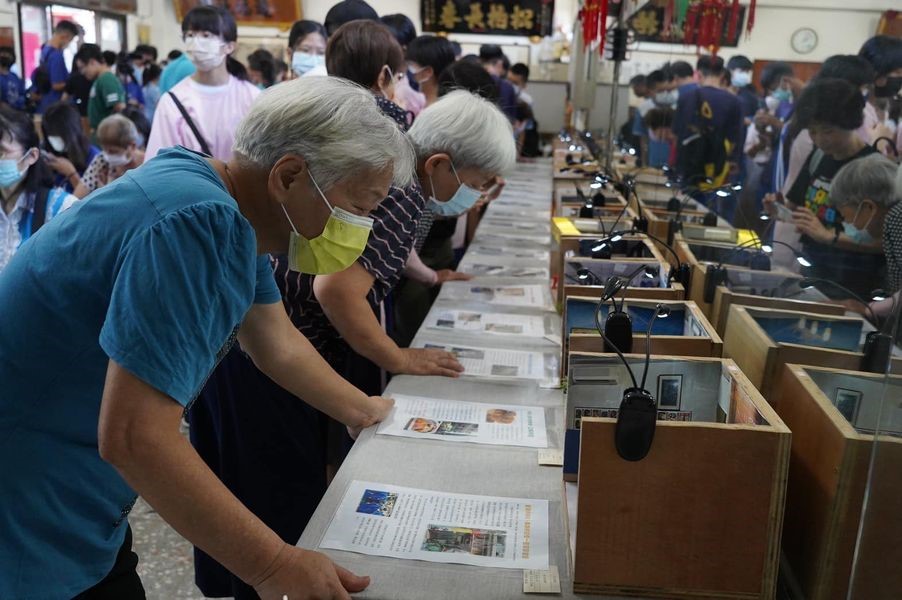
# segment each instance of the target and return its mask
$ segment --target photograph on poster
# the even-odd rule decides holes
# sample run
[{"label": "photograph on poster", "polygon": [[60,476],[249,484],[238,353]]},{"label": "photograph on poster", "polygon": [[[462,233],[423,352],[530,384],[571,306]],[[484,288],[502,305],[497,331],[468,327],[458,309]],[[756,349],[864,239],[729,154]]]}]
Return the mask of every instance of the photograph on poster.
[{"label": "photograph on poster", "polygon": [[504,557],[507,532],[502,530],[495,530],[437,525],[428,525],[426,536],[421,549],[430,552],[441,552],[464,553],[480,556],[495,557]]},{"label": "photograph on poster", "polygon": [[356,512],[376,516],[390,517],[396,502],[399,494],[376,490],[366,489],[358,505]]},{"label": "photograph on poster", "polygon": [[489,409],[486,413],[486,422],[490,423],[511,424],[516,420],[517,413],[512,410],[493,408],[495,409]]},{"label": "photograph on poster", "polygon": [[670,410],[679,411],[681,407],[681,398],[682,374],[675,374],[671,375],[658,375],[657,390],[658,406],[659,410]]},{"label": "photograph on poster", "polygon": [[853,427],[856,423],[859,406],[863,393],[859,391],[841,388],[836,388],[835,405],[839,411],[846,419]]}]

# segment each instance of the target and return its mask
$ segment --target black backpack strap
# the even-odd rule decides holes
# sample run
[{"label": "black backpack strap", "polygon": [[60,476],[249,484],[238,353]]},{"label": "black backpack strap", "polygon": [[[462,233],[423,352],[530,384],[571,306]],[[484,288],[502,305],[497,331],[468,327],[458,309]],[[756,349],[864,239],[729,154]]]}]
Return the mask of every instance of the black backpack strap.
[{"label": "black backpack strap", "polygon": [[175,94],[170,91],[168,94],[172,99],[176,106],[199,143],[203,153],[207,155],[212,156],[209,146],[185,108]]},{"label": "black backpack strap", "polygon": [[46,187],[40,187],[36,193],[36,196],[34,201],[31,226],[31,235],[34,235],[41,227],[45,223],[48,197],[50,192],[50,189]]}]

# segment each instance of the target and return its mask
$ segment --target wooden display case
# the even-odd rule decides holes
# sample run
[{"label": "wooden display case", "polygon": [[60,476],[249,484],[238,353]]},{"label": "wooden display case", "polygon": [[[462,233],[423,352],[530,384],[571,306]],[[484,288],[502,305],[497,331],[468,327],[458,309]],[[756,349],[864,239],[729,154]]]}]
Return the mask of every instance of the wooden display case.
[{"label": "wooden display case", "polygon": [[[653,264],[659,267],[661,275],[652,286],[644,287],[637,285],[625,288],[620,292],[619,297],[670,300],[685,300],[685,289],[681,284],[675,281],[670,282],[669,287],[663,287],[671,265],[660,257],[656,260],[623,258],[603,259],[579,258],[565,259],[561,276],[557,281],[557,303],[562,303],[567,296],[572,295],[600,298],[604,290],[604,285],[582,285],[575,275],[579,269],[584,267],[595,273],[602,283],[612,275],[625,275],[644,264]],[[639,282],[638,277],[633,283]]]},{"label": "wooden display case", "polygon": [[[563,217],[558,217],[552,220],[552,239],[549,270],[553,281],[560,281],[564,268],[564,264],[567,259],[582,257],[587,245],[591,246],[593,242],[598,242],[606,236],[600,231],[596,233],[583,231],[578,226],[583,220],[568,219]],[[612,244],[612,257],[623,257],[625,253],[633,253],[636,258],[653,260],[659,262],[663,262],[663,256],[655,245],[646,236],[630,235],[625,235],[621,241]],[[643,245],[640,250],[636,245]]]},{"label": "wooden display case", "polygon": [[[616,357],[572,354],[568,395],[568,419],[579,409],[580,429],[577,514],[568,521],[574,523],[573,592],[649,598],[772,599],[775,593],[790,447],[790,431],[731,359],[654,357],[651,375],[679,373],[681,377],[683,412],[690,412],[690,420],[665,420],[660,413],[650,454],[638,462],[626,462],[615,452],[616,415],[597,417],[619,406],[626,372]],[[584,391],[586,400],[603,408],[578,408],[579,397]],[[638,368],[644,358],[632,354],[627,359]],[[582,391],[579,377],[587,379]],[[646,387],[654,394],[654,383]]]},{"label": "wooden display case", "polygon": [[775,409],[793,433],[783,543],[783,548],[793,577],[809,600],[845,600],[848,596],[855,552],[878,419],[882,434],[877,441],[874,479],[868,495],[868,508],[851,597],[872,600],[896,600],[902,593],[902,570],[894,567],[902,563],[902,512],[898,511],[902,488],[902,412],[898,400],[902,395],[902,378],[843,370],[788,364],[780,381],[781,400]]},{"label": "wooden display case", "polygon": [[[656,321],[650,340],[651,354],[658,355],[722,357],[723,342],[694,301],[679,301],[630,299],[625,302],[624,310],[632,316],[633,330],[633,348],[635,352],[643,351],[649,316],[653,313],[657,304],[662,304],[670,308],[670,316]],[[568,296],[564,301],[562,324],[562,372],[567,372],[568,352],[604,352],[604,342],[595,327],[594,314],[599,299],[580,296]],[[600,317],[604,323],[605,313]]]},{"label": "wooden display case", "polygon": [[[824,367],[857,369],[862,360],[861,343],[862,333],[870,328],[861,316],[847,317],[733,305],[730,310],[724,343],[724,356],[734,359],[749,379],[772,405],[778,405],[780,400],[778,383],[787,364],[802,364]],[[902,372],[902,360],[894,357],[892,361],[893,372]]]},{"label": "wooden display case", "polygon": [[577,186],[586,197],[591,198],[600,191],[605,197],[604,206],[595,208],[610,208],[616,214],[627,202],[617,193],[611,189],[595,189],[591,188],[592,181],[584,181],[565,181],[557,182],[553,187],[553,196],[552,216],[578,216],[578,210],[584,205],[576,192]]}]

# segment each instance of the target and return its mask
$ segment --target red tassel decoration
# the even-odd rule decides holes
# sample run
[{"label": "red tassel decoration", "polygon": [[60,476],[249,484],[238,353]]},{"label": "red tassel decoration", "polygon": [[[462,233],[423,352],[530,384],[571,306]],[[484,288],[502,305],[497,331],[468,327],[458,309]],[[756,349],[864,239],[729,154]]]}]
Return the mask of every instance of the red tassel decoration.
[{"label": "red tassel decoration", "polygon": [[667,0],[667,4],[665,5],[663,31],[665,38],[671,38],[675,9],[675,0]]},{"label": "red tassel decoration", "polygon": [[756,0],[750,0],[748,11],[748,16],[747,20],[746,31],[747,35],[750,35],[755,21]]},{"label": "red tassel decoration", "polygon": [[698,26],[699,8],[698,4],[694,4],[689,7],[686,16],[684,26],[684,43],[689,44],[697,43],[698,35]]},{"label": "red tassel decoration", "polygon": [[727,39],[731,41],[735,38],[737,30],[740,13],[740,5],[739,0],[733,0],[727,34]]},{"label": "red tassel decoration", "polygon": [[[599,53],[603,58],[607,29],[607,20],[609,9],[609,2],[612,0],[601,0],[601,4],[599,13],[598,28],[599,33],[598,37],[600,41],[599,46]],[[624,10],[623,5],[620,10]]]}]

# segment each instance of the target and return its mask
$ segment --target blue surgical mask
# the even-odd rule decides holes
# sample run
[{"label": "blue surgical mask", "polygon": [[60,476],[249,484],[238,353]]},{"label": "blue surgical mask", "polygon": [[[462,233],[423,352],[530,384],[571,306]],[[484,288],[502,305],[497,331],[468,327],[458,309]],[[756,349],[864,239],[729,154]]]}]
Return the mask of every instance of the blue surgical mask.
[{"label": "blue surgical mask", "polygon": [[20,182],[25,176],[28,170],[27,166],[23,171],[19,167],[20,163],[28,156],[28,151],[21,159],[0,159],[0,188],[11,188]]},{"label": "blue surgical mask", "polygon": [[870,219],[863,229],[857,228],[854,224],[857,219],[862,206],[860,204],[852,220],[843,222],[844,233],[854,242],[859,245],[864,244],[871,244],[875,241],[872,235],[867,230],[867,228],[871,223]]},{"label": "blue surgical mask", "polygon": [[459,184],[458,188],[454,195],[446,202],[439,201],[436,197],[431,175],[429,177],[432,194],[429,200],[429,207],[432,212],[440,216],[449,217],[453,217],[458,216],[468,211],[474,205],[481,195],[480,191],[462,183],[452,163],[451,164],[452,170]]},{"label": "blue surgical mask", "polygon": [[295,74],[300,77],[317,67],[325,64],[325,57],[321,55],[316,55],[299,51],[295,51],[292,55],[292,69]]},{"label": "blue surgical mask", "polygon": [[788,102],[792,100],[792,94],[790,90],[781,88],[779,88],[770,93],[774,98],[781,102]]}]

